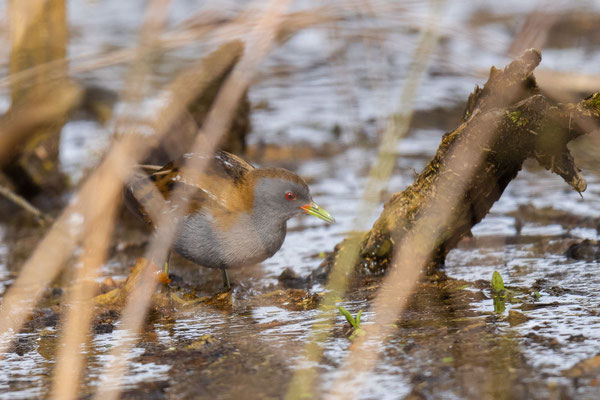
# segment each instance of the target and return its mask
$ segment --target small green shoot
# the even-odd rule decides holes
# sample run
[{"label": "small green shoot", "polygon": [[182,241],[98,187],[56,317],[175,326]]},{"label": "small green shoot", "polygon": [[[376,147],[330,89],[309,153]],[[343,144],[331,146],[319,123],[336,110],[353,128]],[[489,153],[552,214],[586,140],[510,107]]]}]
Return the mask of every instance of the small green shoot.
[{"label": "small green shoot", "polygon": [[355,319],[352,315],[351,315],[349,311],[342,306],[338,307],[340,313],[343,315],[351,326],[353,330],[352,334],[350,336],[351,340],[355,338],[364,336],[366,332],[360,327],[360,323],[362,312],[360,309]]},{"label": "small green shoot", "polygon": [[492,277],[491,283],[492,291],[498,293],[502,292],[505,289],[502,277],[498,271],[494,271]]},{"label": "small green shoot", "polygon": [[502,297],[498,296],[494,296],[493,299],[494,312],[498,314],[502,314],[504,313],[506,308],[505,301]]},{"label": "small green shoot", "polygon": [[507,301],[511,302],[513,299],[513,293],[505,288],[502,276],[500,274],[498,271],[494,271],[492,276],[491,283],[491,290],[493,298],[494,312],[500,314],[504,313],[506,308],[504,303]]},{"label": "small green shoot", "polygon": [[361,309],[358,314],[356,319],[351,315],[349,311],[342,306],[339,306],[338,308],[340,312],[346,319],[350,325],[354,328],[358,328],[360,323],[360,317],[362,313]]},{"label": "small green shoot", "polygon": [[533,294],[532,295],[535,301],[538,301],[540,299],[541,295],[539,291],[535,291],[531,293]]}]

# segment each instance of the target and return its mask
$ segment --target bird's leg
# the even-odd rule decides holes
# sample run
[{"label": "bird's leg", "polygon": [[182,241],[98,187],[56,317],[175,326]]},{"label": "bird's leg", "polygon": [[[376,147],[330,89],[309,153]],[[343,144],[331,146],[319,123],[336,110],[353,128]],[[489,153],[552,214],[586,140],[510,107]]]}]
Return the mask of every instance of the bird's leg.
[{"label": "bird's leg", "polygon": [[167,278],[168,278],[169,270],[169,265],[171,254],[171,250],[169,250],[167,254],[167,255],[164,267],[164,272]]},{"label": "bird's leg", "polygon": [[230,282],[228,276],[227,270],[226,269],[222,269],[222,273],[224,285],[227,289],[230,289],[231,287]]}]

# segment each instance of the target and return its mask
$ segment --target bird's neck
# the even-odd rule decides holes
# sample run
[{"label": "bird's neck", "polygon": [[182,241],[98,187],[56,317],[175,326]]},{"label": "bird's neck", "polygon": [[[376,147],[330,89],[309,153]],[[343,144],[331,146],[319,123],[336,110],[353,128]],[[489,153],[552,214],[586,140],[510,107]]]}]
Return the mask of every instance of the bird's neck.
[{"label": "bird's neck", "polygon": [[254,227],[260,234],[258,235],[261,239],[263,245],[270,255],[274,254],[282,245],[286,235],[287,221],[286,219],[274,218],[268,209],[261,209],[261,206],[254,209],[251,217]]},{"label": "bird's neck", "polygon": [[259,205],[253,209],[251,214],[251,218],[255,225],[260,228],[261,227],[264,229],[279,229],[283,227],[284,230],[288,219],[273,217],[272,209],[271,211],[268,206],[261,206]]}]

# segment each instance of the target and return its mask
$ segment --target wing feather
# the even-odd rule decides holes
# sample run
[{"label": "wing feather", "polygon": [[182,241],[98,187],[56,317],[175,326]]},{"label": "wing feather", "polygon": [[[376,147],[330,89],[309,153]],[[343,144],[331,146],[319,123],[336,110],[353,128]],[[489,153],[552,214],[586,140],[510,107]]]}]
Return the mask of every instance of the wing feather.
[{"label": "wing feather", "polygon": [[[214,157],[209,157],[204,172],[191,169],[185,170],[183,168],[185,162],[193,158],[203,158],[198,153],[188,153],[176,161],[169,163],[149,175],[151,179],[166,200],[176,188],[184,184],[183,195],[188,197],[190,203],[189,210],[193,212],[207,206],[213,207],[218,205],[225,211],[239,211],[245,207],[240,201],[243,197],[240,193],[248,173],[255,169],[252,165],[232,154],[220,150]],[[147,170],[152,169],[151,165]]]}]

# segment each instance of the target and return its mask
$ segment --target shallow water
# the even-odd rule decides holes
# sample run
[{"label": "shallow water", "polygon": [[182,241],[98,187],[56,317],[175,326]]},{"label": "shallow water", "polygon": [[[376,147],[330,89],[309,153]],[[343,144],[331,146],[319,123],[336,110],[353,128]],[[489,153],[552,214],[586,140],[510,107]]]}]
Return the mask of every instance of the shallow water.
[{"label": "shallow water", "polygon": [[[345,19],[333,29],[306,29],[277,50],[265,63],[249,95],[253,104],[267,104],[253,111],[250,145],[265,143],[292,147],[307,143],[318,150],[331,141],[341,145],[332,156],[283,161],[309,180],[314,199],[337,218],[333,226],[305,217],[290,222],[284,248],[258,268],[230,273],[237,286],[232,307],[201,306],[177,311],[175,320],[160,320],[148,325],[146,334],[130,356],[130,372],[122,379],[128,397],[144,398],[146,389],[159,396],[177,398],[244,395],[257,398],[284,392],[318,312],[296,309],[293,301],[278,302],[265,295],[279,288],[277,278],[287,266],[303,277],[318,267],[322,260],[320,253],[331,250],[355,225],[355,217],[368,171],[376,154],[375,145],[388,117],[395,110],[416,37],[412,30],[427,16],[427,8],[419,2],[408,2],[400,18]],[[571,398],[594,399],[594,387],[576,388],[562,373],[571,366],[600,352],[599,263],[568,260],[564,253],[570,244],[582,239],[600,239],[595,227],[577,225],[575,218],[600,218],[600,169],[594,154],[600,154],[599,140],[573,146],[589,186],[582,198],[558,177],[529,163],[467,240],[449,254],[444,272],[468,283],[468,293],[485,295],[452,304],[453,312],[445,314],[446,299],[436,291],[420,288],[416,296],[432,302],[410,307],[396,334],[382,346],[382,357],[361,388],[360,399],[400,398],[417,389],[428,398],[474,398],[469,388],[469,363],[452,352],[468,328],[484,320],[489,339],[506,340],[522,362],[514,369],[535,392],[515,392],[513,398],[547,398],[559,384]],[[491,65],[502,66],[509,60],[504,54],[514,32],[515,23],[483,22],[480,26],[472,20],[477,11],[500,14],[509,8],[511,17],[519,19],[537,5],[546,3],[502,2],[502,7],[486,2],[451,1],[446,6],[445,20],[439,24],[444,37],[415,102],[416,110],[429,112],[397,147],[398,161],[380,205],[369,211],[373,222],[389,195],[408,186],[434,153],[447,126],[435,112],[436,108],[457,110]],[[110,2],[71,2],[70,7],[74,36],[69,53],[75,56],[114,46],[132,46],[145,2]],[[9,353],[0,364],[0,399],[34,398],[46,394],[57,332],[53,326],[37,326],[18,336],[22,351]],[[82,168],[91,168],[110,139],[110,128],[86,121],[68,123],[61,144],[61,167],[76,182],[83,177]],[[508,288],[525,294],[538,289],[543,307],[522,311],[530,320],[515,326],[495,315],[489,287],[478,287],[478,280],[489,281],[494,270],[500,271]],[[600,49],[575,46],[569,49],[544,49],[542,67],[566,71],[599,74]],[[84,351],[90,356],[85,391],[94,391],[103,367],[111,361],[108,353],[123,333],[116,322],[113,333],[96,333]],[[317,367],[326,391],[347,354],[350,341],[340,332],[346,322],[338,315],[335,333],[324,344],[324,357]],[[82,74],[84,78],[105,82],[109,88],[120,89],[122,66]],[[0,225],[0,296],[11,279],[4,226]],[[365,325],[371,318],[368,296],[353,294],[343,304],[354,315],[362,308]],[[184,0],[174,2],[171,25],[183,20],[196,5]],[[127,264],[116,258],[107,262],[103,272],[113,276],[126,275],[133,258]],[[191,271],[194,280],[208,280],[209,291],[221,290],[215,271]],[[173,62],[165,70],[176,70],[194,52],[184,49],[173,52]],[[531,206],[547,219],[518,214],[521,206]],[[570,1],[551,4],[555,10],[573,9]],[[237,3],[227,3],[219,12],[226,14],[240,7]],[[213,338],[193,348],[193,355],[185,352],[206,334]],[[600,11],[600,2],[585,2],[589,10]],[[543,211],[544,207],[563,212],[562,218]],[[319,294],[324,287],[317,283],[309,291]],[[166,74],[156,77],[156,87],[164,81]],[[490,349],[482,349],[481,358],[489,357]],[[521,304],[507,304],[507,311]]]}]

